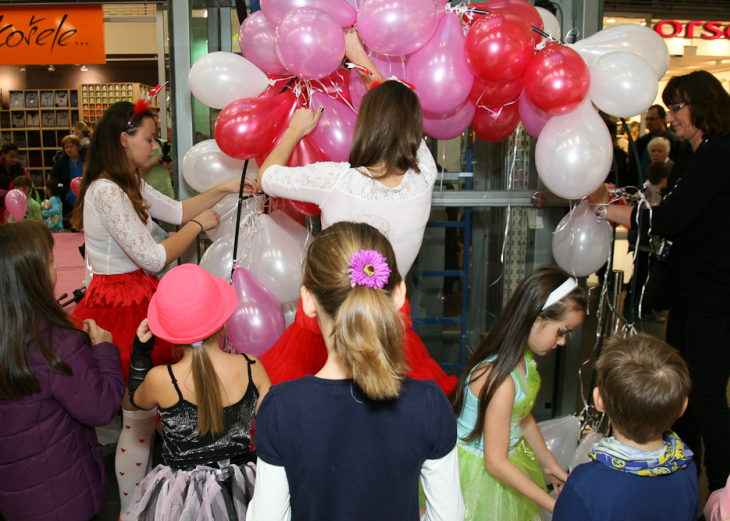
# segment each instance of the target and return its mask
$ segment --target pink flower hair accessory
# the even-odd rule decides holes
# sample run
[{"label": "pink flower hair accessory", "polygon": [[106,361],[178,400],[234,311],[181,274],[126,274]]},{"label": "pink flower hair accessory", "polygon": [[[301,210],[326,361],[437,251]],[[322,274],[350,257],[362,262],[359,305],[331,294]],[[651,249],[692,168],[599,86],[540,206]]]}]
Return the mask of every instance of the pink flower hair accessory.
[{"label": "pink flower hair accessory", "polygon": [[372,289],[381,289],[387,284],[391,271],[386,261],[385,257],[375,250],[362,250],[352,256],[349,265],[349,270],[351,281],[351,285],[353,288],[357,285],[364,285]]}]

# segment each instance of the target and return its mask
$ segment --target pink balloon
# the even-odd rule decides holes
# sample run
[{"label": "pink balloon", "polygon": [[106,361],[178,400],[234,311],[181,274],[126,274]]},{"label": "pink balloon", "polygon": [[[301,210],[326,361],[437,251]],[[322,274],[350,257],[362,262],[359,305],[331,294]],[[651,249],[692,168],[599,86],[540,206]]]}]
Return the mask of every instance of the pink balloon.
[{"label": "pink balloon", "polygon": [[219,147],[223,152],[231,157],[239,159],[249,159],[266,152],[273,143],[282,128],[288,124],[287,114],[296,102],[296,97],[288,91],[273,98],[244,98],[233,103],[224,108],[219,115],[215,125],[214,132],[215,139]]},{"label": "pink balloon", "polygon": [[23,221],[28,204],[28,200],[25,194],[20,190],[14,189],[7,192],[4,202],[7,213],[8,213],[18,222]]},{"label": "pink balloon", "polygon": [[433,37],[420,49],[410,56],[406,69],[406,79],[414,85],[424,111],[436,114],[445,114],[461,106],[469,95],[474,79],[468,67],[464,56],[465,38],[459,18],[456,13],[449,13],[440,20]]},{"label": "pink balloon", "polygon": [[276,53],[274,40],[275,34],[274,28],[270,25],[262,11],[258,11],[249,15],[241,25],[239,32],[239,46],[244,57],[260,68],[263,72],[278,74],[286,72],[286,69],[279,59]]},{"label": "pink balloon", "polygon": [[425,134],[435,139],[444,140],[452,139],[462,134],[468,128],[472,121],[477,107],[467,99],[462,105],[451,112],[443,115],[436,115],[424,112],[423,117],[423,126]]},{"label": "pink balloon", "polygon": [[288,12],[277,26],[275,34],[275,44],[277,56],[283,65],[291,72],[297,76],[307,79],[318,79],[329,75],[336,69],[342,61],[345,51],[345,41],[342,29],[335,19],[326,12],[313,7],[302,7]]},{"label": "pink balloon", "polygon": [[406,56],[390,55],[381,54],[371,49],[365,49],[369,57],[375,67],[384,77],[389,78],[394,76],[402,80],[406,79],[406,66],[408,58]]},{"label": "pink balloon", "polygon": [[226,324],[226,330],[229,339],[238,352],[250,354],[259,357],[269,350],[283,333],[286,327],[283,310],[274,295],[259,282],[245,268],[239,268],[234,271],[232,278],[233,287],[238,298],[238,303],[235,311]]},{"label": "pink balloon", "polygon": [[523,88],[522,94],[519,99],[518,106],[519,115],[523,125],[529,134],[535,137],[538,137],[545,125],[554,115],[544,111],[535,106],[530,100]]},{"label": "pink balloon", "polygon": [[343,28],[348,28],[354,25],[357,17],[357,11],[344,0],[261,0],[261,9],[266,18],[273,27],[277,27],[287,13],[298,8],[305,7],[312,7],[317,8],[331,15],[338,23]]},{"label": "pink balloon", "polygon": [[352,103],[355,109],[359,111],[362,100],[368,89],[366,87],[359,73],[354,68],[350,72],[350,77],[349,90]]},{"label": "pink balloon", "polygon": [[357,22],[358,32],[365,43],[372,49],[379,53],[389,55],[403,55],[412,53],[424,46],[435,33],[439,17],[439,11],[443,11],[443,6],[432,0],[365,0],[358,9]]},{"label": "pink balloon", "polygon": [[314,90],[319,90],[321,89],[329,95],[341,100],[345,100],[349,103],[351,103],[350,89],[349,85],[350,81],[350,70],[345,68],[340,67],[327,77],[321,79],[313,84]]},{"label": "pink balloon", "polygon": [[325,94],[316,91],[311,98],[310,108],[316,110],[324,107],[324,111],[314,131],[310,134],[312,139],[333,161],[344,162],[348,160],[353,138],[357,115],[352,109],[343,103],[331,98]]}]

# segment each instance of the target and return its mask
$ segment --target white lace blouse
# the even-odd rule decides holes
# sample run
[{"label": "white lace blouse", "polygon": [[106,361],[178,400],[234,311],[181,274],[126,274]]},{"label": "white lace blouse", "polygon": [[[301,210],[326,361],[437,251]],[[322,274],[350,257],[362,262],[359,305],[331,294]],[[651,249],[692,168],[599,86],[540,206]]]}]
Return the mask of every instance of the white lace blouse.
[{"label": "white lace blouse", "polygon": [[[166,253],[164,246],[155,242],[150,233],[153,228],[151,218],[146,225],[139,219],[129,198],[118,185],[108,179],[98,179],[90,185],[85,195],[83,221],[87,256],[94,274],[109,275],[128,273],[142,268],[153,273],[160,271],[165,265]],[[183,212],[182,203],[166,197],[149,186],[144,181],[140,181],[141,194],[149,207],[148,214],[160,220],[175,224],[181,224]]]},{"label": "white lace blouse", "polygon": [[264,173],[261,184],[264,191],[273,196],[317,204],[321,210],[321,224],[324,229],[339,221],[365,222],[379,229],[390,241],[394,249],[399,270],[404,278],[412,265],[419,251],[430,212],[432,193],[437,175],[437,169],[433,157],[423,141],[418,150],[417,157],[420,174],[410,170],[405,173],[399,186],[391,189],[370,176],[366,168],[358,169],[351,168],[349,163],[322,162],[302,167],[271,166]]}]

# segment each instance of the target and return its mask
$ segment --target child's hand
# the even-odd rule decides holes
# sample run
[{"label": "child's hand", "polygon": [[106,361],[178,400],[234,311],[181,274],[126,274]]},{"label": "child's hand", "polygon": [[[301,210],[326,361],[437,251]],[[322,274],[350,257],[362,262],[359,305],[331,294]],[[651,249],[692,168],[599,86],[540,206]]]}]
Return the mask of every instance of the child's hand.
[{"label": "child's hand", "polygon": [[83,321],[83,329],[90,337],[92,345],[94,345],[105,342],[112,342],[112,334],[109,332],[99,327],[93,319],[87,319]]},{"label": "child's hand", "polygon": [[553,485],[555,491],[558,496],[561,489],[565,482],[568,478],[568,474],[558,465],[557,464],[549,466],[543,468],[544,472],[548,477]]},{"label": "child's hand", "polygon": [[148,324],[148,320],[145,318],[138,327],[136,334],[139,340],[143,343],[147,343],[153,336],[153,334],[150,330]]},{"label": "child's hand", "polygon": [[323,108],[317,111],[310,109],[298,108],[290,120],[288,128],[301,138],[311,133],[316,127],[322,114]]}]

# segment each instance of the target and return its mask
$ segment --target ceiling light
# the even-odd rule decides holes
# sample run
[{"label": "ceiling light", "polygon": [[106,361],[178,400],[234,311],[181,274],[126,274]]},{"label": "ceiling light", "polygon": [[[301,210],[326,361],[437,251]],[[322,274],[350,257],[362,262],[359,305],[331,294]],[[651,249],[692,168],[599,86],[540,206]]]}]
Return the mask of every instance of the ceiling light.
[{"label": "ceiling light", "polygon": [[26,72],[26,67],[25,65],[21,65],[20,68],[20,72]]},{"label": "ceiling light", "polygon": [[55,69],[54,65],[50,64],[52,65],[49,65],[48,70],[50,72],[54,72],[55,70]]},{"label": "ceiling light", "polygon": [[89,70],[87,66],[86,65],[82,65],[80,69],[81,71],[85,72]]}]

